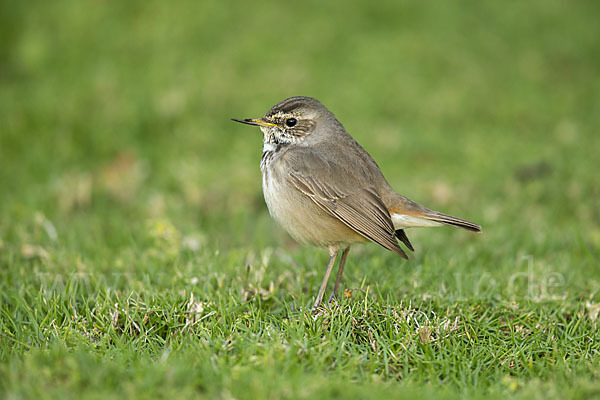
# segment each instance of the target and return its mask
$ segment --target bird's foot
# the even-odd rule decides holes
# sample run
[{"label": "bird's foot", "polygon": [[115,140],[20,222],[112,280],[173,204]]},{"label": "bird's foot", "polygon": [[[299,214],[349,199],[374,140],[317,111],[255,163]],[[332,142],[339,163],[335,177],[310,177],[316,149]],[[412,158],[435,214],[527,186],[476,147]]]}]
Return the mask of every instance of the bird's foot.
[{"label": "bird's foot", "polygon": [[334,291],[334,294],[333,292],[329,298],[328,303],[332,303],[333,302],[338,303],[338,300],[337,295]]}]

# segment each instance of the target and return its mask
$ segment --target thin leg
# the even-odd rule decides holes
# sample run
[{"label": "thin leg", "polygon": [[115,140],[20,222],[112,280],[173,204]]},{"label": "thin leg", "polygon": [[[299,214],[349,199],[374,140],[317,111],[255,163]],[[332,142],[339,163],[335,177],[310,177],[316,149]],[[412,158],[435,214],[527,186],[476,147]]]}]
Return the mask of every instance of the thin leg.
[{"label": "thin leg", "polygon": [[338,248],[330,248],[330,260],[319,291],[313,308],[313,313],[317,311],[317,309],[320,305],[327,285],[328,280],[337,256],[338,252]]},{"label": "thin leg", "polygon": [[330,298],[329,297],[329,301],[330,303],[333,299],[337,298],[338,288],[340,283],[344,268],[346,260],[347,255],[349,251],[350,247],[347,247],[347,248],[343,250],[339,267],[333,292]]}]

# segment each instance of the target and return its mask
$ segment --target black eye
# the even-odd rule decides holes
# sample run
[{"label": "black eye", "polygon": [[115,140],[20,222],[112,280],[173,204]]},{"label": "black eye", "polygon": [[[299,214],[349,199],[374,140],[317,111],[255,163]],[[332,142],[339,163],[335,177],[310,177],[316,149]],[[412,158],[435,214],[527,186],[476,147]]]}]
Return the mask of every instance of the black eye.
[{"label": "black eye", "polygon": [[285,122],[286,126],[291,127],[295,126],[297,122],[298,121],[294,118],[288,118]]}]

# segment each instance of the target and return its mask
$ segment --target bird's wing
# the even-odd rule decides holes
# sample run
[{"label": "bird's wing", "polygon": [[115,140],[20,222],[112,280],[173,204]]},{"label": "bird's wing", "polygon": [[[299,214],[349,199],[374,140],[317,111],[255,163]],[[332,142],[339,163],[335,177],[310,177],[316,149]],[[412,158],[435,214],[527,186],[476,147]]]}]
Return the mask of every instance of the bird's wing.
[{"label": "bird's wing", "polygon": [[331,215],[337,218],[349,227],[364,237],[405,258],[408,257],[400,247],[396,239],[394,227],[388,210],[374,187],[358,179],[332,160],[326,160],[312,153],[304,152],[302,157],[296,157],[296,162],[289,163],[287,178],[298,190],[312,199],[318,206]]}]

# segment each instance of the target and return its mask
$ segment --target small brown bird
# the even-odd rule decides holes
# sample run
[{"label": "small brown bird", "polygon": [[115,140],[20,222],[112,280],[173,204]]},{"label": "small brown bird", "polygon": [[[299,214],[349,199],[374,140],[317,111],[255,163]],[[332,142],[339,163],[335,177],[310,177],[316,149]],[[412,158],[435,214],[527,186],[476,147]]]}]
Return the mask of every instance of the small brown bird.
[{"label": "small brown bird", "polygon": [[315,312],[320,306],[333,265],[340,249],[342,253],[333,293],[330,300],[336,297],[349,248],[354,243],[372,241],[405,258],[409,258],[399,245],[398,239],[410,250],[415,251],[403,229],[413,227],[426,227],[450,225],[477,232],[481,231],[481,227],[474,223],[428,209],[395,192],[388,183],[372,157],[347,133],[342,125],[329,110],[314,98],[297,96],[289,98],[272,107],[264,117],[255,119],[233,120],[242,123],[259,126],[264,136],[264,142],[261,163],[263,194],[270,213],[297,241],[329,248],[330,259],[314,305]]}]

